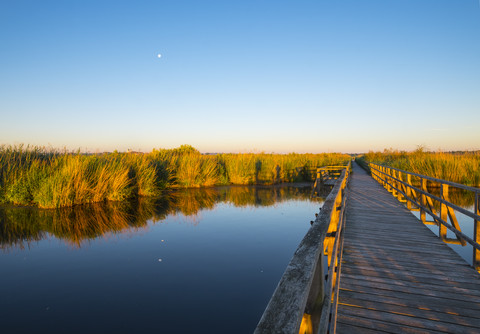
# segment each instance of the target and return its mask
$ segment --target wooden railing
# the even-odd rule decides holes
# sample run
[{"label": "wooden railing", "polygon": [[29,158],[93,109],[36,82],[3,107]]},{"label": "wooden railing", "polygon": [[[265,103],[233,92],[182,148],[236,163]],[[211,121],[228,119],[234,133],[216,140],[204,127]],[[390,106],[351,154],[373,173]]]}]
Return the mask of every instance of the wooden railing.
[{"label": "wooden railing", "polygon": [[[312,225],[295,252],[255,330],[256,334],[286,333],[290,334],[321,333],[334,333],[335,328],[339,277],[343,242],[343,235],[345,220],[345,208],[348,194],[347,189],[350,173],[350,162],[348,166],[344,166],[341,174]],[[324,266],[324,255],[327,255],[328,274],[325,279]]]},{"label": "wooden railing", "polygon": [[[468,242],[473,248],[473,267],[480,273],[480,189],[415,173],[409,172],[391,167],[379,165],[374,163],[368,163],[370,168],[372,177],[380,183],[400,201],[406,203],[408,209],[415,211],[420,211],[420,218],[423,223],[428,224],[434,224],[439,226],[439,235],[442,240],[448,243],[459,244],[465,246]],[[474,197],[474,201],[473,212],[451,202],[449,198],[449,191],[450,187],[462,190],[471,193]],[[474,224],[473,239],[463,233],[457,219],[455,211],[461,213],[473,219]],[[447,228],[455,234],[456,238],[447,238]],[[440,190],[439,196],[432,194],[430,189],[435,188]],[[433,219],[433,221],[427,221],[426,216],[428,213]]]},{"label": "wooden railing", "polygon": [[346,167],[350,168],[352,162],[349,162],[347,166],[332,166],[327,166],[316,168],[316,174],[315,181],[314,185],[312,189],[311,197],[317,196],[320,192],[319,190],[321,186],[326,185],[333,185],[340,176],[342,172]]}]

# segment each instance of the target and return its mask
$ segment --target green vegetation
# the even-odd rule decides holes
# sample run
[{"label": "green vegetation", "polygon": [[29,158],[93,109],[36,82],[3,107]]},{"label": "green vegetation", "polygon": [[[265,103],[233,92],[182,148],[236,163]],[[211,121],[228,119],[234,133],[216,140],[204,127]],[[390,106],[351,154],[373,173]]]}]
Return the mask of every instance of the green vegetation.
[{"label": "green vegetation", "polygon": [[89,155],[78,152],[59,151],[42,147],[9,146],[3,145],[0,149],[0,203],[11,203],[17,205],[30,205],[45,208],[54,208],[106,201],[118,201],[138,197],[153,197],[161,195],[163,190],[170,188],[206,187],[220,185],[272,184],[286,182],[313,181],[313,168],[318,166],[342,164],[348,162],[349,156],[341,154],[290,154],[286,155],[272,154],[233,154],[203,155],[191,146],[185,145],[175,149],[159,149],[147,154],[123,153],[110,153]]},{"label": "green vegetation", "polygon": [[480,152],[445,153],[441,152],[426,152],[422,147],[412,152],[385,150],[382,152],[369,152],[362,157],[367,161],[389,166],[400,169],[441,179],[472,186],[480,186]]}]

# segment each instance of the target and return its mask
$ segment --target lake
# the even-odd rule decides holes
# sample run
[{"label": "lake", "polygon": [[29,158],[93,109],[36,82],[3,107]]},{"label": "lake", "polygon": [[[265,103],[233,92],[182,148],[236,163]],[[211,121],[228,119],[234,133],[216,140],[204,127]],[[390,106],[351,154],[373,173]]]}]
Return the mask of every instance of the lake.
[{"label": "lake", "polygon": [[230,187],[182,190],[172,192],[159,199],[143,198],[133,202],[101,204],[56,210],[6,207],[0,208],[0,284],[0,309],[1,331],[5,333],[191,333],[252,333],[287,265],[323,201],[309,199],[311,185],[298,186],[254,187]]}]

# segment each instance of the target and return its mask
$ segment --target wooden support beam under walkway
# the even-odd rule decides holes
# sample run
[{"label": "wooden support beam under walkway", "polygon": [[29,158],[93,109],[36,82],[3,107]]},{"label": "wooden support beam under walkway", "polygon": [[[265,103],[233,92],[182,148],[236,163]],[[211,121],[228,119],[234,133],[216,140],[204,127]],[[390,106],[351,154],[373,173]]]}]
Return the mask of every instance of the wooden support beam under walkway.
[{"label": "wooden support beam under walkway", "polygon": [[403,205],[355,163],[354,170],[351,177],[346,212],[346,222],[340,280],[336,329],[338,333],[480,333],[480,275],[455,252],[424,225]]}]

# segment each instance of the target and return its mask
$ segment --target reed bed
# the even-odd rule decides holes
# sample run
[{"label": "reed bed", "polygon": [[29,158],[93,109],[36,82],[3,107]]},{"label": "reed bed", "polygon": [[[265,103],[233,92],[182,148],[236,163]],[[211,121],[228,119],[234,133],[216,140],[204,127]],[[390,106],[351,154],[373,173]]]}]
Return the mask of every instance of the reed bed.
[{"label": "reed bed", "polygon": [[326,154],[232,154],[204,155],[188,144],[175,149],[158,149],[146,154],[108,153],[91,155],[75,152],[20,145],[14,146],[2,145],[0,149],[0,203],[8,203],[19,205],[37,206],[41,208],[55,208],[107,201],[120,201],[137,197],[159,197],[164,189],[179,188],[208,187],[222,185],[274,184],[288,182],[313,181],[312,169],[320,166],[344,164],[350,159],[348,155],[334,153]]},{"label": "reed bed", "polygon": [[381,152],[369,152],[362,157],[367,161],[390,166],[396,168],[441,179],[476,187],[480,187],[480,152],[444,153],[446,152],[427,152],[420,148],[415,151],[411,152],[388,150]]}]

